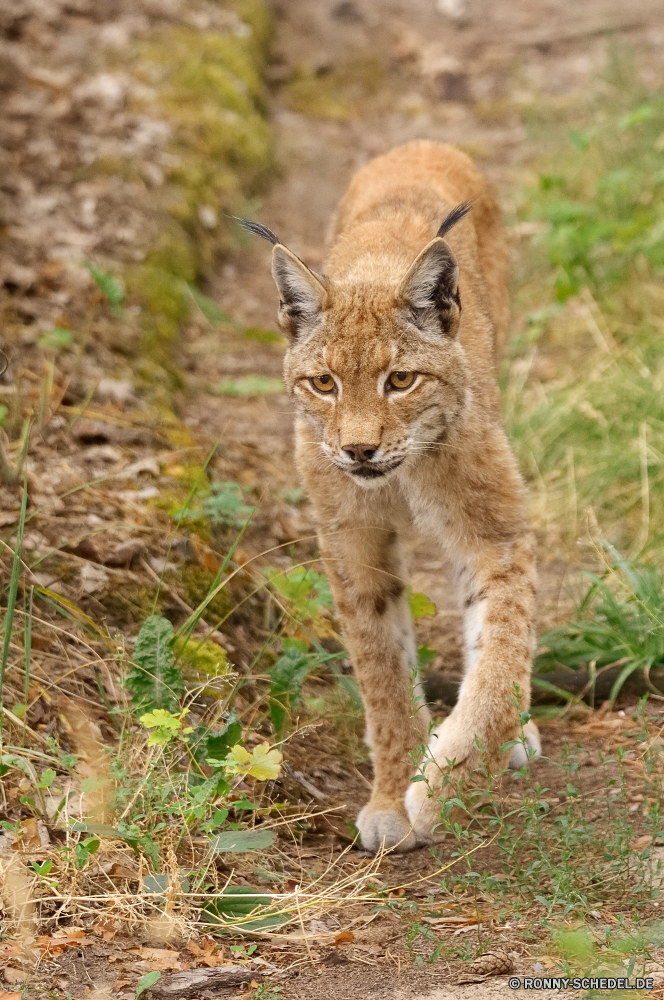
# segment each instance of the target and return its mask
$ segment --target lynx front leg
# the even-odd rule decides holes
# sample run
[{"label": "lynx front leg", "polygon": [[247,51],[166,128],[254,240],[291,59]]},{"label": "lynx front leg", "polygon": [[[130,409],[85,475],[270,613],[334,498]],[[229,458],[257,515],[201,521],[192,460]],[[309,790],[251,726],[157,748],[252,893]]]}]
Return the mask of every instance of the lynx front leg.
[{"label": "lynx front leg", "polygon": [[415,686],[416,654],[404,577],[404,569],[395,534],[391,529],[354,527],[321,540],[321,545],[346,643],[352,660],[364,702],[366,721],[366,740],[372,752],[374,767],[374,784],[370,801],[360,813],[357,823],[364,848],[374,852],[383,846],[401,851],[411,850],[418,843],[406,814],[404,798],[412,771],[411,751],[427,741],[429,715]]},{"label": "lynx front leg", "polygon": [[[441,802],[459,778],[472,783],[473,773],[483,764],[477,740],[485,750],[488,769],[494,772],[501,764],[500,746],[519,735],[519,711],[528,708],[530,693],[530,673],[534,644],[533,620],[535,587],[534,544],[531,535],[510,542],[480,545],[458,553],[462,565],[460,579],[466,626],[467,668],[457,704],[450,716],[434,732],[428,748],[433,761],[424,771],[428,781],[411,784],[406,797],[407,811],[418,836],[431,839],[433,827],[440,823]],[[537,730],[533,727],[533,733],[527,733],[529,744],[538,746]],[[521,705],[514,704],[514,685],[519,687]],[[442,785],[447,772],[453,781],[445,789]],[[451,771],[447,761],[455,761]]]}]

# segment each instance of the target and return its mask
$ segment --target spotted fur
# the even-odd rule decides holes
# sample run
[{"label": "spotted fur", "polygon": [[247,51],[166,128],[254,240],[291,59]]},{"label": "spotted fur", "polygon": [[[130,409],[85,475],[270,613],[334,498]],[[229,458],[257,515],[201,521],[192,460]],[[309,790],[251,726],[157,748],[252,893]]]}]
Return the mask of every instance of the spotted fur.
[{"label": "spotted fur", "polygon": [[[534,551],[523,508],[523,483],[501,423],[496,361],[507,322],[507,258],[499,208],[478,171],[464,154],[446,145],[422,142],[403,146],[369,163],[357,174],[341,204],[323,276],[313,273],[280,242],[273,249],[273,272],[280,294],[279,320],[290,341],[284,369],[286,384],[296,404],[296,458],[318,519],[320,546],[365,706],[367,739],[373,757],[375,777],[370,801],[357,819],[364,847],[407,850],[431,838],[439,821],[444,775],[475,781],[483,747],[490,769],[502,764],[501,745],[517,737],[519,706],[514,703],[513,687],[519,685],[522,709],[527,706],[533,645]],[[400,538],[413,529],[447,554],[456,568],[459,603],[466,619],[467,671],[455,709],[430,737],[427,775],[438,796],[429,797],[426,782],[411,783],[414,750],[429,741],[429,716],[418,687],[415,647],[405,587],[406,571]],[[394,389],[389,377],[396,371],[402,383],[417,373],[405,390]]]}]

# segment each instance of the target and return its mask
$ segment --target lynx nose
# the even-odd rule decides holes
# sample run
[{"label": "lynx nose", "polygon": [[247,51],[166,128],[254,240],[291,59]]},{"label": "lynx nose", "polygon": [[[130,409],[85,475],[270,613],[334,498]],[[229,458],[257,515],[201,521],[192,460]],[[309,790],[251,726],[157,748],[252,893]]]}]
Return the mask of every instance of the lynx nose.
[{"label": "lynx nose", "polygon": [[342,451],[344,452],[356,462],[365,462],[370,460],[378,449],[372,445],[364,443],[357,443],[343,446]]}]

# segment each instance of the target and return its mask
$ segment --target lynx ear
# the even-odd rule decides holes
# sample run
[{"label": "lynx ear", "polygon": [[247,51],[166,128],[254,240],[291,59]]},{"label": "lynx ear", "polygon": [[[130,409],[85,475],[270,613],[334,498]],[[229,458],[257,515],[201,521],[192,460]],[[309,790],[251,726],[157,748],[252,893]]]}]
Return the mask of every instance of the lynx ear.
[{"label": "lynx ear", "polygon": [[458,287],[459,269],[456,259],[445,239],[436,236],[420,253],[402,280],[398,293],[398,299],[407,304],[415,316],[418,326],[425,330],[437,327],[437,332],[441,332],[449,336],[454,336],[457,330],[461,309]]},{"label": "lynx ear", "polygon": [[303,335],[307,326],[311,327],[328,303],[328,293],[321,281],[302,261],[282,244],[276,244],[273,251],[272,273],[279,292],[280,300],[278,318],[280,326],[293,338]]}]

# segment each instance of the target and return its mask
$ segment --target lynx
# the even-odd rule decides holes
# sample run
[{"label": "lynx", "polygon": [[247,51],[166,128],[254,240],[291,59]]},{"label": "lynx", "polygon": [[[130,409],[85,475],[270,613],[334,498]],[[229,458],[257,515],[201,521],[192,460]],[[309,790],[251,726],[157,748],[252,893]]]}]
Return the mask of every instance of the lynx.
[{"label": "lynx", "polygon": [[[441,803],[457,778],[472,783],[481,765],[497,770],[509,755],[500,748],[520,735],[519,712],[529,706],[535,587],[534,543],[525,519],[523,482],[502,426],[496,368],[508,314],[508,266],[500,210],[484,180],[467,156],[449,145],[415,141],[370,162],[355,176],[340,206],[323,275],[313,272],[266,227],[246,222],[245,227],[273,242],[273,274],[280,297],[278,320],[289,341],[284,367],[286,387],[296,403],[296,459],[318,521],[320,550],[365,706],[367,742],[372,754],[375,776],[371,798],[356,820],[364,849],[405,851],[431,840],[440,822]],[[453,569],[465,630],[466,670],[455,709],[434,729],[416,681],[416,653],[408,601],[402,539],[413,532],[444,551]],[[426,781],[412,782],[416,749],[428,743]],[[512,764],[520,767],[528,755],[522,737],[512,750]],[[528,723],[525,744],[539,753],[538,731]]]}]

